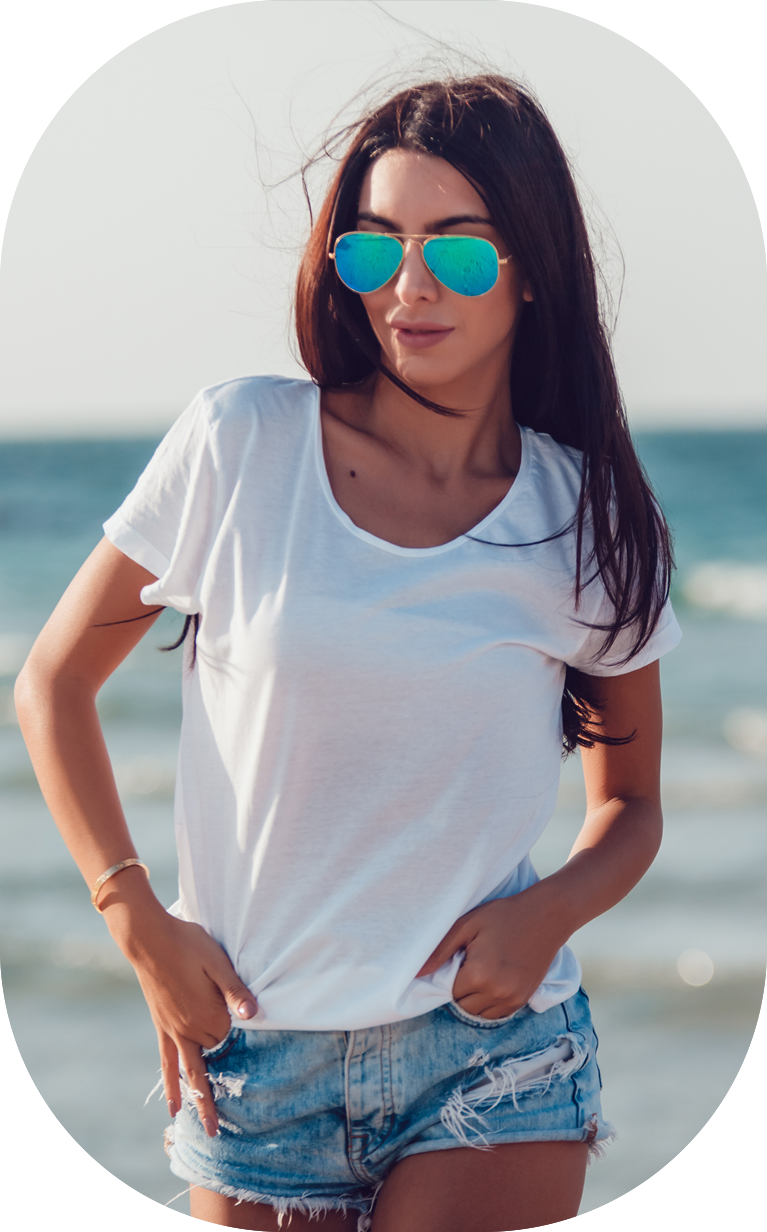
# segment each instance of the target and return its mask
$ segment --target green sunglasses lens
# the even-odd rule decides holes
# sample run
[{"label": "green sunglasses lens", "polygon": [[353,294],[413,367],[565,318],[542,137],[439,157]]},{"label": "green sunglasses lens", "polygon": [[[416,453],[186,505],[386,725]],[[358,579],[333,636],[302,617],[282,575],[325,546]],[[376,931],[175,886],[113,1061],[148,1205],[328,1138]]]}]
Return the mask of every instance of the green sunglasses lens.
[{"label": "green sunglasses lens", "polygon": [[377,233],[356,232],[343,235],[337,241],[334,254],[336,268],[339,276],[346,286],[358,293],[370,293],[383,287],[398,269],[403,257],[403,248],[401,243],[393,237]]},{"label": "green sunglasses lens", "polygon": [[[472,297],[484,294],[494,286],[498,277],[499,264],[497,251],[491,242],[479,237],[463,236],[438,236],[427,240],[422,249],[426,265],[438,280],[449,289],[464,296]],[[338,275],[349,288],[358,293],[370,293],[383,287],[397,271],[403,258],[403,246],[399,239],[381,233],[353,232],[341,236],[336,243],[334,255]]]},{"label": "green sunglasses lens", "polygon": [[455,236],[442,236],[427,240],[423,250],[425,263],[438,280],[449,289],[462,295],[472,297],[484,294],[494,286],[498,277],[498,254],[492,243],[479,237]]}]

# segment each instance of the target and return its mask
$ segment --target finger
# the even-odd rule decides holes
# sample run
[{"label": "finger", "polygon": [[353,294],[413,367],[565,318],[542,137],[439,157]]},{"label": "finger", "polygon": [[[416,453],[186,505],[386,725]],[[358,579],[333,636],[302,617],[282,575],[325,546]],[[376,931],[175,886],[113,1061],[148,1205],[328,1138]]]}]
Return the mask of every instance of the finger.
[{"label": "finger", "polygon": [[183,1065],[191,1096],[194,1100],[202,1124],[209,1137],[215,1137],[218,1130],[218,1119],[200,1046],[187,1039],[181,1039],[178,1046],[179,1055]]},{"label": "finger", "polygon": [[224,985],[219,985],[229,1007],[239,1019],[246,1020],[254,1018],[258,1011],[258,1004],[256,999],[247,987],[238,980]]},{"label": "finger", "polygon": [[483,1011],[483,1016],[489,1019],[495,1019],[509,1017],[517,1012],[521,1007],[519,1004],[513,1004],[509,1005],[494,1005]]},{"label": "finger", "polygon": [[162,1031],[158,1031],[158,1040],[164,1092],[171,1118],[176,1116],[181,1107],[181,1098],[178,1049],[172,1038]]},{"label": "finger", "polygon": [[431,974],[451,959],[458,950],[466,947],[473,938],[476,931],[469,920],[459,920],[451,928],[419,971],[416,978]]},{"label": "finger", "polygon": [[496,992],[475,988],[460,992],[454,987],[453,993],[455,1002],[468,1013],[491,1019],[506,1017],[512,1015],[525,1003],[517,998],[500,997]]},{"label": "finger", "polygon": [[513,1011],[502,1009],[487,996],[480,993],[475,993],[459,998],[454,998],[457,1005],[466,1012],[472,1015],[490,1019],[505,1016]]},{"label": "finger", "polygon": [[215,981],[226,1001],[228,1006],[235,1016],[241,1020],[246,1020],[254,1017],[258,1011],[258,1002],[247,986],[240,980],[225,953],[221,950],[221,959],[215,970],[209,970],[209,974]]}]

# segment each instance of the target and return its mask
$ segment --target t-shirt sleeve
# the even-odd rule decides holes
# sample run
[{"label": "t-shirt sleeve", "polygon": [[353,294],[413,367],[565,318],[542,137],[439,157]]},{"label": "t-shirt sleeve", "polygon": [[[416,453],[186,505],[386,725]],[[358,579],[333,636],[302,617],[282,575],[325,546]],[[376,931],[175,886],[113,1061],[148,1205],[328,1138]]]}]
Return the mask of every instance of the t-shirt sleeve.
[{"label": "t-shirt sleeve", "polygon": [[[623,629],[605,655],[602,650],[606,633],[599,629],[589,629],[587,634],[577,653],[568,659],[568,665],[594,676],[614,676],[634,671],[655,661],[679,644],[682,634],[670,602],[666,601],[654,630],[646,644],[626,662],[622,663],[636,638],[636,630],[632,628]],[[597,619],[599,623],[608,623],[611,608],[605,603]]]},{"label": "t-shirt sleeve", "polygon": [[199,394],[177,420],[161,443],[133,489],[119,508],[104,524],[104,534],[120,551],[155,575],[158,580],[142,588],[141,599],[146,605],[163,604],[186,614],[198,613],[200,585],[209,550],[210,530],[217,499],[217,474],[211,443],[204,396]]}]

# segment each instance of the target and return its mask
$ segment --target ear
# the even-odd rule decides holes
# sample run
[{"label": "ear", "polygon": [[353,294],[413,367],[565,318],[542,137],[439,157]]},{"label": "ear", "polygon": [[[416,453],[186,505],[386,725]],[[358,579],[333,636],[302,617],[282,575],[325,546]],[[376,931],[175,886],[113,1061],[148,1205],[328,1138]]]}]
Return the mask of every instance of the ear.
[{"label": "ear", "polygon": [[522,295],[523,301],[528,302],[533,302],[534,298],[532,290],[529,283],[526,282],[524,286]]}]

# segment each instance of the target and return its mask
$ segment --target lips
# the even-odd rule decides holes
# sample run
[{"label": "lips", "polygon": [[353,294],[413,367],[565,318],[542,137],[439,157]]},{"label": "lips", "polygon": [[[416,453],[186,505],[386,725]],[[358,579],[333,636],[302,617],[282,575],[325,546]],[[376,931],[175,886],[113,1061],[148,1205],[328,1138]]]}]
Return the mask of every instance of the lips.
[{"label": "lips", "polygon": [[397,340],[402,346],[420,349],[436,345],[452,332],[453,327],[442,326],[432,322],[401,322],[393,321],[391,326]]}]

